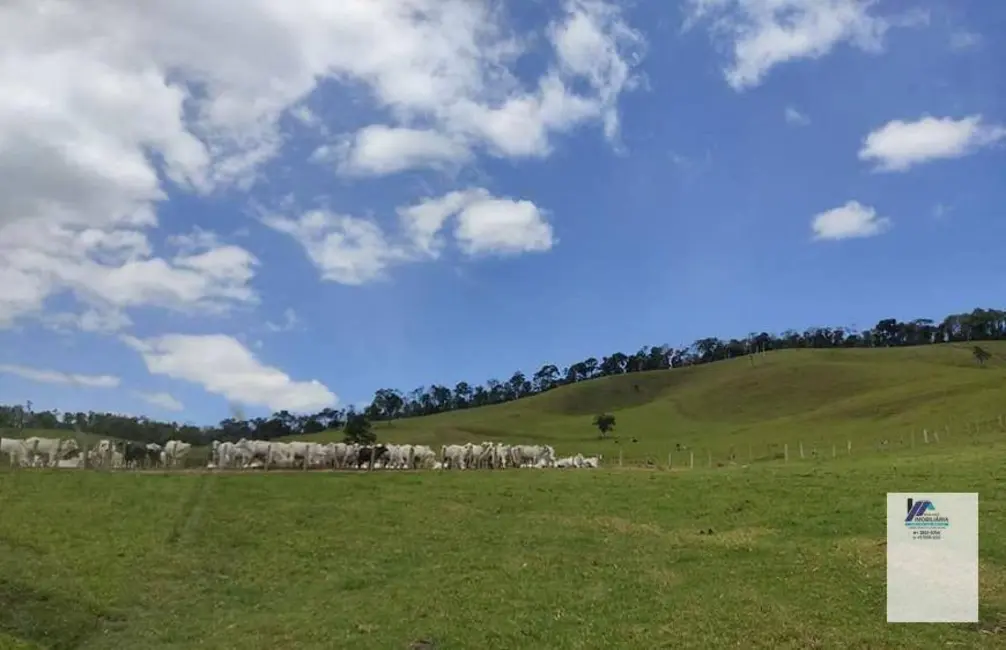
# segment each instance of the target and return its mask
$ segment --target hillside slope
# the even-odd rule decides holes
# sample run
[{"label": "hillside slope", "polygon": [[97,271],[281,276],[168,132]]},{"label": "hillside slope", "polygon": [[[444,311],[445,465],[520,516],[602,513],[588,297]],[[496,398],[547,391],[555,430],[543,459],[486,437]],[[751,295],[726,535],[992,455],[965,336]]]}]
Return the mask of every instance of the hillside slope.
[{"label": "hillside slope", "polygon": [[[999,425],[991,425],[1006,409],[1006,343],[981,343],[996,356],[983,367],[976,365],[968,346],[954,344],[882,349],[787,350],[686,368],[605,377],[568,386],[506,404],[375,424],[380,441],[432,444],[489,440],[517,443],[553,444],[560,453],[603,453],[608,458],[617,457],[620,448],[626,460],[652,459],[662,463],[680,445],[724,461],[733,449],[738,461],[779,456],[785,443],[795,455],[801,442],[809,457],[815,449],[830,456],[833,444],[843,451],[850,442],[855,450],[875,449],[886,438],[890,446],[909,445],[913,430],[922,445],[922,430],[939,430],[942,444],[974,442],[975,436],[999,437]],[[614,413],[618,423],[610,440],[600,440],[591,419],[601,411]],[[317,440],[339,439],[341,432],[333,431],[308,437]],[[976,433],[971,426],[985,421],[985,428]]]}]

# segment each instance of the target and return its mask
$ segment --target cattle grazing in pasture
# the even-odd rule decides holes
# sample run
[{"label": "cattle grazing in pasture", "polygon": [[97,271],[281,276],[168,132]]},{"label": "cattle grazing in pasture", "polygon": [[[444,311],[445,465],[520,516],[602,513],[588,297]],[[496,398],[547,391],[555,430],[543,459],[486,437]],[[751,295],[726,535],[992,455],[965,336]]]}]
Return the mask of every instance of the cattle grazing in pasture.
[{"label": "cattle grazing in pasture", "polygon": [[[509,445],[493,442],[442,445],[439,450],[420,444],[383,444],[363,445],[359,443],[252,440],[243,438],[235,442],[214,440],[210,445],[207,469],[276,470],[372,470],[499,470],[519,468],[596,468],[600,466],[602,456],[586,457],[581,454],[560,458],[550,445]],[[173,469],[182,467],[193,448],[191,444],[171,439],[162,446],[155,443],[125,442],[103,439],[86,452],[86,466],[99,469]],[[11,466],[84,467],[85,458],[74,440],[40,439],[23,440],[4,438],[0,442],[0,452],[9,455]]]}]

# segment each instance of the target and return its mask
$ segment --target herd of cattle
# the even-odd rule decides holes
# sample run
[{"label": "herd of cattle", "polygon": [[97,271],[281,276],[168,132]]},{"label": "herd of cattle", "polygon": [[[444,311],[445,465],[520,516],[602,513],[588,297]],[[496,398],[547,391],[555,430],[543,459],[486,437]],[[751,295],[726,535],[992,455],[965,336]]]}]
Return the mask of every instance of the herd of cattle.
[{"label": "herd of cattle", "polygon": [[[558,458],[553,447],[546,445],[509,445],[493,442],[442,446],[438,453],[427,445],[393,444],[363,445],[351,443],[280,442],[242,439],[237,442],[212,442],[207,469],[495,469],[516,468],[598,468],[602,456],[585,457],[581,454]],[[177,468],[184,467],[192,445],[176,440],[169,440],[165,444],[101,441],[95,447],[85,450],[73,439],[31,437],[26,439],[0,438],[0,455],[6,454],[12,467],[38,467],[132,469]]]}]

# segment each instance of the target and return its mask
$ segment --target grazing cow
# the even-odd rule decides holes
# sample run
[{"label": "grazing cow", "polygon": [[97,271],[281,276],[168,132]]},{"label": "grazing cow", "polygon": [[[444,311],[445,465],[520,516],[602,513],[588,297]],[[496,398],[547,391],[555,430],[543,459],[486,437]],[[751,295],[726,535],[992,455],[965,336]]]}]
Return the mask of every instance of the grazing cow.
[{"label": "grazing cow", "polygon": [[166,467],[175,467],[182,463],[185,457],[190,452],[192,444],[177,440],[168,440],[164,446],[163,453],[164,463]]},{"label": "grazing cow", "polygon": [[45,458],[43,466],[55,467],[58,461],[67,458],[80,450],[78,443],[73,439],[44,438],[36,437],[25,438],[24,445],[31,463],[35,465],[35,461],[43,457]]},{"label": "grazing cow", "polygon": [[112,455],[114,451],[114,446],[110,440],[101,439],[96,446],[88,451],[88,461],[91,467],[98,468],[103,468],[111,466],[112,462]]},{"label": "grazing cow", "polygon": [[214,447],[211,457],[210,466],[225,469],[233,468],[237,466],[238,456],[236,445],[231,442],[222,442],[214,441]]},{"label": "grazing cow", "polygon": [[122,453],[126,468],[132,469],[141,468],[148,458],[148,453],[144,444],[135,442],[128,441],[122,444]]},{"label": "grazing cow", "polygon": [[24,466],[28,465],[30,461],[28,449],[22,439],[6,438],[0,437],[0,454],[7,454],[9,459],[10,466],[13,468],[16,464],[20,466]]},{"label": "grazing cow", "polygon": [[438,463],[435,452],[429,446],[423,445],[413,445],[412,469],[419,469],[433,468]]},{"label": "grazing cow", "polygon": [[161,460],[163,451],[163,447],[156,443],[147,443],[145,447],[147,451],[147,457],[146,461],[149,467],[157,467]]},{"label": "grazing cow", "polygon": [[257,461],[266,465],[270,458],[270,450],[272,445],[269,441],[259,440],[249,440],[242,437],[235,445],[235,449],[236,457],[240,459],[242,467],[247,467],[252,463]]},{"label": "grazing cow", "polygon": [[440,459],[445,469],[465,469],[466,467],[468,448],[462,445],[446,445],[441,447],[441,452]]},{"label": "grazing cow", "polygon": [[548,467],[555,465],[555,453],[554,448],[550,446],[532,445],[517,445],[510,448],[510,456],[511,464],[516,467]]},{"label": "grazing cow", "polygon": [[365,466],[370,466],[372,461],[374,468],[379,468],[387,464],[389,456],[389,451],[387,445],[380,445],[374,446],[366,445],[359,448],[356,461],[356,467],[359,469]]},{"label": "grazing cow", "polygon": [[388,445],[389,456],[388,467],[392,469],[412,469],[413,465],[414,449],[413,445],[406,444],[404,445]]}]

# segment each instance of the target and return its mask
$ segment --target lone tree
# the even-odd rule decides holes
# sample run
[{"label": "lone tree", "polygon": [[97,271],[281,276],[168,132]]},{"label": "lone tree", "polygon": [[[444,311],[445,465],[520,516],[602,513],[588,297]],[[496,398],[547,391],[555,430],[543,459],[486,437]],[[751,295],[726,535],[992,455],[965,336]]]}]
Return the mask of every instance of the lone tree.
[{"label": "lone tree", "polygon": [[599,429],[600,437],[603,438],[608,434],[608,432],[614,429],[616,422],[615,416],[607,413],[596,415],[592,423]]},{"label": "lone tree", "polygon": [[344,442],[348,443],[369,444],[375,442],[377,438],[376,434],[372,430],[371,423],[364,414],[353,413],[348,416],[344,429]]},{"label": "lone tree", "polygon": [[991,358],[992,354],[986,350],[979,346],[974,346],[972,352],[973,356],[980,366],[984,366],[985,362]]}]

